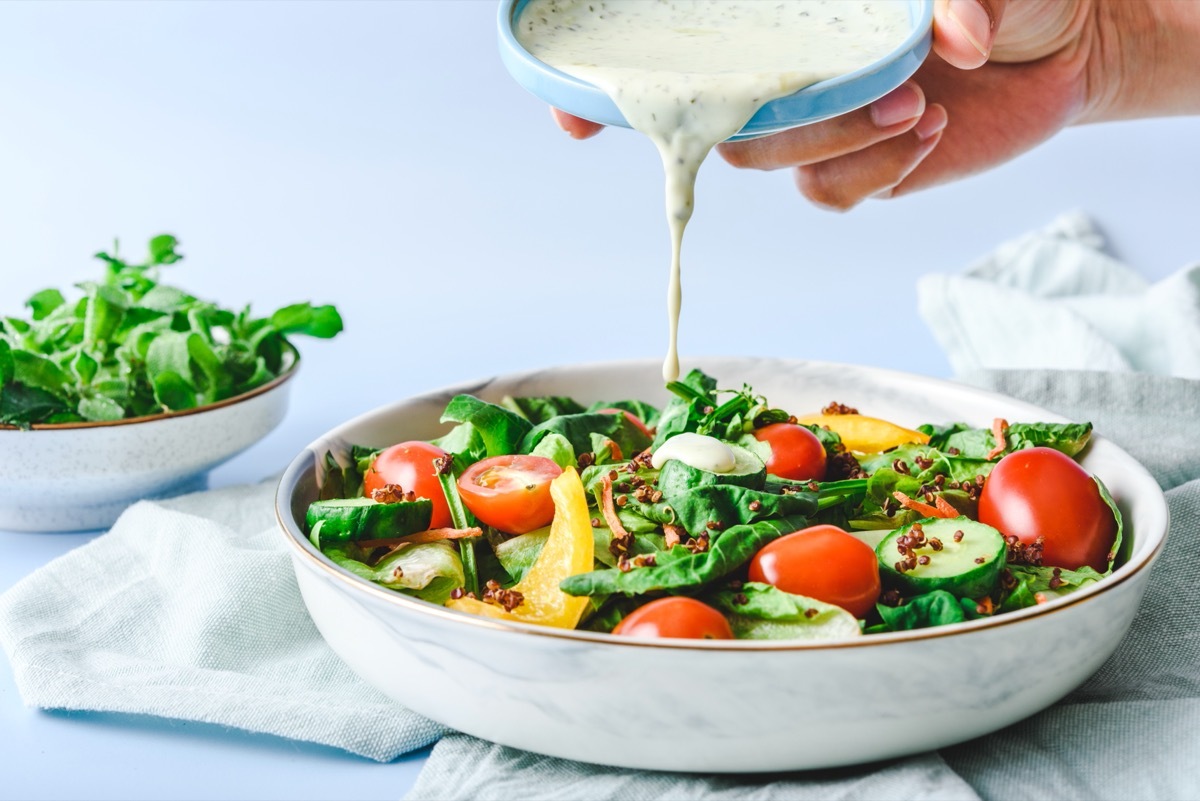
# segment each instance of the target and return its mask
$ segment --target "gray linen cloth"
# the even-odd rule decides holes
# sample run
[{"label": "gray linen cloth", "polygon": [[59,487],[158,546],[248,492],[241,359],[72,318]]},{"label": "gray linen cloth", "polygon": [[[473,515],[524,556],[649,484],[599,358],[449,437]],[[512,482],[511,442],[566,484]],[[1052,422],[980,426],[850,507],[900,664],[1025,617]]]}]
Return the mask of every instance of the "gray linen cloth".
[{"label": "gray linen cloth", "polygon": [[934,753],[854,768],[778,775],[713,776],[660,773],[605,768],[534,755],[460,735],[446,736],[435,748],[408,799],[618,799],[625,801],[660,799],[892,799],[1200,799],[1200,590],[1200,381],[1132,373],[1003,371],[971,374],[969,382],[1032,402],[1073,419],[1093,421],[1097,431],[1127,450],[1153,473],[1167,493],[1171,517],[1170,535],[1131,630],[1115,654],[1086,683],[1050,709],[992,735]]}]

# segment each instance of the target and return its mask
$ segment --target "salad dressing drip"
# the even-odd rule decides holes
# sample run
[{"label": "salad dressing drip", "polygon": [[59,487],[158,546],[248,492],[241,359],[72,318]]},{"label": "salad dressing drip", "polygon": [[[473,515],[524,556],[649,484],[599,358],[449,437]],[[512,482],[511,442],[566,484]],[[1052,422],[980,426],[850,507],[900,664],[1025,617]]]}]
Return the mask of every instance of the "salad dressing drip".
[{"label": "salad dressing drip", "polygon": [[531,54],[553,67],[595,85],[609,95],[632,128],[648,136],[659,150],[666,176],[666,207],[672,246],[668,301],[669,345],[663,368],[664,381],[678,378],[677,330],[681,304],[680,257],[684,230],[692,214],[695,182],[699,167],[713,147],[738,132],[763,104],[816,82],[858,69],[884,56],[900,44],[909,31],[907,4],[890,0],[565,0],[530,0],[516,26],[517,39]]}]

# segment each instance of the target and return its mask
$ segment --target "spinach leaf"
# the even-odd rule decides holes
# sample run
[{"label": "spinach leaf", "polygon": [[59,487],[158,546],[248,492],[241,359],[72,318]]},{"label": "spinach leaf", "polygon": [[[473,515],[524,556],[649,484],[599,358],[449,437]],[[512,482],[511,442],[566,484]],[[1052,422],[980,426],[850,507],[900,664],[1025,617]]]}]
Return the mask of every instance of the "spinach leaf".
[{"label": "spinach leaf", "polygon": [[1008,569],[1016,583],[1009,589],[999,607],[999,612],[1007,612],[1040,604],[1038,596],[1053,598],[1065,595],[1096,582],[1108,574],[1101,574],[1089,567],[1083,566],[1076,571],[1046,566],[1009,565]]},{"label": "spinach leaf", "polygon": [[460,473],[472,464],[483,459],[488,456],[487,446],[478,428],[470,423],[461,423],[444,436],[430,442],[434,445],[439,447],[454,457],[455,470]]},{"label": "spinach leaf", "polygon": [[571,398],[563,396],[539,396],[535,397],[505,397],[500,404],[513,411],[535,425],[542,423],[553,417],[561,415],[582,413],[586,410],[581,404]]},{"label": "spinach leaf", "polygon": [[503,407],[466,394],[460,394],[452,399],[441,416],[441,422],[470,423],[478,433],[489,457],[519,453],[522,440],[531,430],[531,425],[526,419]]},{"label": "spinach leaf", "polygon": [[702,418],[715,403],[716,380],[698,370],[693,370],[681,380],[669,383],[666,388],[675,395],[664,409],[659,420],[653,445],[655,449],[672,436],[687,431],[696,431]]},{"label": "spinach leaf", "polygon": [[[1092,432],[1091,423],[1077,424],[1025,423],[1016,422],[1009,425],[1005,432],[1005,454],[1028,447],[1051,447],[1073,457],[1085,447]],[[922,425],[918,429],[930,436],[929,446],[945,452],[955,448],[963,458],[985,460],[997,443],[991,429],[970,427],[962,422],[944,426]]]},{"label": "spinach leaf", "polygon": [[550,432],[545,435],[531,451],[530,455],[540,456],[551,459],[561,468],[565,469],[576,465],[577,458],[570,441],[560,434]]},{"label": "spinach leaf", "polygon": [[615,401],[604,401],[594,403],[583,411],[596,412],[602,409],[619,409],[631,413],[645,424],[648,428],[652,429],[658,424],[660,413],[656,407],[648,403],[638,400],[619,400]]},{"label": "spinach leaf", "polygon": [[398,591],[441,605],[449,599],[451,591],[464,583],[463,565],[453,547],[444,541],[404,546],[372,566],[356,558],[362,554],[356,549],[329,547],[323,551],[333,562],[360,577]]},{"label": "spinach leaf", "polygon": [[697,487],[665,498],[663,504],[674,510],[675,520],[694,536],[706,530],[710,522],[715,523],[720,530],[782,517],[810,517],[817,512],[817,493],[805,492],[778,494],[727,484],[716,484]]},{"label": "spinach leaf", "polygon": [[648,448],[651,440],[623,415],[595,413],[581,413],[555,416],[534,427],[526,433],[519,446],[519,453],[530,453],[537,447],[543,437],[551,433],[557,434],[568,441],[576,454],[594,451],[592,435],[599,434],[615,441],[626,459]]},{"label": "spinach leaf", "polygon": [[788,593],[770,585],[751,582],[747,582],[737,591],[730,589],[721,590],[706,597],[708,602],[726,614],[736,639],[800,640],[829,640],[853,638],[862,635],[860,625],[853,615],[840,607],[809,598]]},{"label": "spinach leaf", "polygon": [[944,590],[936,590],[932,592],[916,596],[901,606],[893,607],[877,603],[876,608],[888,631],[903,631],[951,624],[965,621],[969,618],[962,605],[954,595]]},{"label": "spinach leaf", "polygon": [[1092,477],[1096,483],[1102,499],[1114,515],[1117,527],[1113,544],[1109,556],[1107,569],[1103,575],[1109,575],[1115,566],[1123,563],[1129,558],[1131,549],[1131,541],[1127,541],[1124,534],[1123,516],[1115,501],[1105,485],[1097,475]]},{"label": "spinach leaf", "polygon": [[657,591],[699,588],[730,573],[748,562],[758,550],[775,539],[804,527],[808,519],[801,517],[791,517],[736,526],[726,530],[712,540],[708,550],[694,554],[680,544],[657,555],[655,566],[636,567],[626,572],[618,570],[600,570],[568,577],[560,583],[560,588],[568,594],[577,596],[621,593],[627,595],[637,595]]}]

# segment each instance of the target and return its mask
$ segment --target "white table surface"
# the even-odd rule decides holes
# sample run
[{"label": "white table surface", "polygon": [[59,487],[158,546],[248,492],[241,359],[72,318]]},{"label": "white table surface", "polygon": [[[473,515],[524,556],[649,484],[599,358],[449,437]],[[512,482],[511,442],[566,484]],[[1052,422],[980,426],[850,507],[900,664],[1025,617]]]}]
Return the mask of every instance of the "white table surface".
[{"label": "white table surface", "polygon": [[[213,487],[258,479],[278,471],[308,440],[355,414],[415,392],[490,374],[558,364],[660,355],[665,343],[666,236],[658,159],[648,143],[628,131],[609,131],[589,142],[573,142],[551,125],[545,108],[507,77],[496,56],[493,0],[405,0],[398,2],[216,3],[0,2],[0,314],[18,314],[25,297],[49,285],[64,287],[95,274],[89,256],[119,237],[126,252],[140,253],[147,237],[166,230],[180,237],[185,258],[171,278],[196,294],[265,311],[299,299],[337,303],[347,321],[347,332],[333,342],[301,342],[304,360],[287,420],[269,437],[212,474]],[[686,243],[681,347],[685,367],[704,364],[698,355],[736,354],[846,361],[945,376],[950,368],[915,311],[915,279],[923,273],[957,271],[999,243],[1075,208],[1091,213],[1109,234],[1116,254],[1154,279],[1200,256],[1196,222],[1200,119],[1117,123],[1072,130],[999,170],[909,198],[869,203],[843,216],[809,207],[786,174],[741,173],[716,160],[700,175],[698,208]],[[381,765],[327,748],[197,724],[118,715],[37,711],[23,707],[5,660],[0,660],[0,798],[399,798],[413,784],[425,753]],[[0,532],[0,591],[97,533],[61,535]]]}]

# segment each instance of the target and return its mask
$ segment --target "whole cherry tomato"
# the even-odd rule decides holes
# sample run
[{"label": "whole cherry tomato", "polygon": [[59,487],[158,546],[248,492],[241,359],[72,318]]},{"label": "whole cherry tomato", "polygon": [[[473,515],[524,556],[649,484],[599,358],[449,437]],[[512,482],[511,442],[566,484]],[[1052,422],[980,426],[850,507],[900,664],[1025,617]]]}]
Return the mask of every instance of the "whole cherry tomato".
[{"label": "whole cherry tomato", "polygon": [[752,559],[749,569],[749,580],[773,585],[782,590],[842,607],[860,619],[868,614],[878,599],[881,589],[877,557],[873,549],[859,539],[832,525],[818,525],[786,535],[764,546]]},{"label": "whole cherry tomato", "polygon": [[411,441],[397,444],[382,451],[374,460],[364,476],[364,494],[369,498],[373,491],[389,484],[399,485],[405,492],[414,492],[417,496],[428,499],[434,504],[430,528],[450,527],[452,521],[448,505],[433,460],[448,456],[444,450],[425,442]]},{"label": "whole cherry tomato", "polygon": [[771,446],[771,456],[766,462],[767,473],[784,479],[799,481],[824,479],[826,468],[826,451],[819,439],[808,428],[795,424],[782,422],[773,424],[754,430],[753,435],[756,439]]},{"label": "whole cherry tomato", "polygon": [[673,596],[656,600],[638,608],[623,618],[612,632],[617,635],[644,637],[695,639],[733,639],[734,635],[727,620],[718,610],[699,601],[681,596]]},{"label": "whole cherry tomato", "polygon": [[1040,537],[1043,543],[1042,564],[1070,569],[1089,566],[1101,573],[1107,570],[1116,535],[1117,525],[1115,515],[1100,494],[1098,484],[1087,471],[1068,456],[1052,448],[1039,447],[1014,451],[1000,460],[986,479],[979,500],[979,519],[1007,536],[1017,536],[1023,545],[1033,545]]}]

